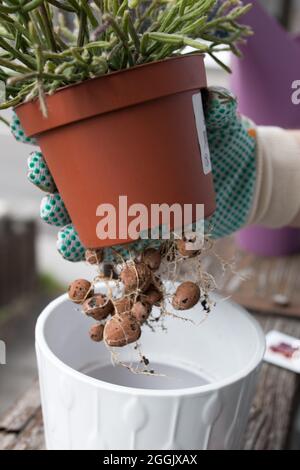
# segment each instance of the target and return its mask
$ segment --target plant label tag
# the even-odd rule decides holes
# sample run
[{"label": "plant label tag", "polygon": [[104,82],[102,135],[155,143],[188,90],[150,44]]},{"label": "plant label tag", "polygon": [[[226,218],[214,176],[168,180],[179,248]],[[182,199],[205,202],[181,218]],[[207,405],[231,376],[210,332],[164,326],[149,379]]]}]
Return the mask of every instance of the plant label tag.
[{"label": "plant label tag", "polygon": [[266,336],[266,350],[264,358],[265,361],[278,366],[295,372],[300,374],[300,340],[296,338],[282,333],[274,330],[269,332]]},{"label": "plant label tag", "polygon": [[203,169],[205,175],[209,174],[212,170],[211,163],[210,154],[207,136],[206,126],[203,108],[203,105],[201,93],[199,92],[192,96],[193,103],[193,107],[199,143],[201,154]]}]

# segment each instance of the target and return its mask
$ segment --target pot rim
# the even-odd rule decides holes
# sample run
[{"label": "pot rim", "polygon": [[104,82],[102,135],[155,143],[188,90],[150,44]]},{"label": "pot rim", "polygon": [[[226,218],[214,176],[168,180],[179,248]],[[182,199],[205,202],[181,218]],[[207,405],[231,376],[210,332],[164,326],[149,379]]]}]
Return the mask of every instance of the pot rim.
[{"label": "pot rim", "polygon": [[15,111],[19,118],[27,137],[37,137],[45,132],[91,118],[128,108],[155,100],[164,98],[184,92],[199,90],[207,86],[203,53],[170,58],[145,64],[106,74],[69,85],[61,88],[51,95],[46,95],[46,100],[48,111],[47,119],[43,116],[37,99],[22,103],[15,107]]},{"label": "pot rim", "polygon": [[[199,52],[189,53],[167,58],[155,61],[139,64],[125,69],[121,69],[83,80],[82,81],[69,84],[57,89],[53,94],[45,93],[46,98],[53,96],[62,91],[71,88],[85,84],[98,79],[111,76],[115,76],[121,74],[128,73],[137,69],[149,67],[152,65],[163,63],[169,61],[176,61],[185,58],[193,56],[197,56],[205,58],[206,54]],[[38,97],[36,97],[27,102],[22,102],[13,107],[14,110],[16,110],[31,103],[34,103],[38,101]]]},{"label": "pot rim", "polygon": [[[38,318],[36,325],[35,332],[36,344],[44,356],[56,367],[62,372],[75,379],[95,387],[118,393],[129,395],[135,395],[149,397],[159,397],[163,398],[201,395],[205,395],[231,385],[243,379],[255,370],[262,362],[266,346],[264,333],[256,320],[243,308],[239,305],[231,301],[226,301],[237,309],[246,317],[256,332],[257,338],[257,343],[256,350],[252,358],[242,370],[233,374],[225,379],[219,380],[210,384],[193,387],[167,390],[147,389],[133,388],[109,383],[88,376],[83,373],[76,370],[66,364],[53,353],[48,344],[45,338],[44,331],[46,322],[54,309],[68,300],[68,294],[63,294],[48,304]],[[221,296],[213,295],[217,300],[221,300]]]}]

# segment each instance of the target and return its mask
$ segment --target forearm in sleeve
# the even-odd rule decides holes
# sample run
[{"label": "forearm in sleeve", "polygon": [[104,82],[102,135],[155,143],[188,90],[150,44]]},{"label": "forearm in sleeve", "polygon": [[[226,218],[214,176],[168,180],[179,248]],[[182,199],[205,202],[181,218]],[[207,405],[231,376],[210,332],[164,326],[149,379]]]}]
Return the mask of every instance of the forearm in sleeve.
[{"label": "forearm in sleeve", "polygon": [[300,132],[296,131],[289,131],[276,127],[261,127],[256,128],[257,136],[257,175],[252,208],[248,220],[247,225],[253,224],[260,225],[272,228],[279,228],[285,226],[300,226]]}]

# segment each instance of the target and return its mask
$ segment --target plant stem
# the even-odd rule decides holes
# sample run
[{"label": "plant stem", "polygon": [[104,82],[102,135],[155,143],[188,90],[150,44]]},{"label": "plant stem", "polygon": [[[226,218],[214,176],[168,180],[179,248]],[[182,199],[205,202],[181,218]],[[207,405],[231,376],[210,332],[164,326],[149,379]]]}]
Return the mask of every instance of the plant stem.
[{"label": "plant stem", "polygon": [[22,74],[27,73],[31,71],[30,69],[21,65],[15,63],[10,60],[5,59],[1,57],[0,60],[0,65],[6,68],[13,70]]},{"label": "plant stem", "polygon": [[109,14],[105,14],[104,16],[103,14],[103,21],[108,22],[110,25],[122,42],[124,47],[127,51],[128,55],[128,61],[130,66],[133,66],[134,63],[132,55],[128,45],[128,41],[126,36],[113,17]]},{"label": "plant stem", "polygon": [[82,0],[81,2],[82,8],[85,12],[91,24],[94,28],[97,28],[99,24],[95,16],[94,15],[92,10],[89,5],[87,0]]},{"label": "plant stem", "polygon": [[0,121],[6,125],[6,126],[10,127],[10,123],[7,119],[2,116],[0,116]]},{"label": "plant stem", "polygon": [[208,54],[214,59],[216,63],[222,67],[226,72],[231,74],[232,72],[230,68],[219,59],[218,58],[214,53],[209,51]]},{"label": "plant stem", "polygon": [[31,72],[29,73],[14,77],[12,77],[6,82],[10,85],[13,85],[28,81],[33,79],[37,77],[38,73],[36,72]]},{"label": "plant stem", "polygon": [[86,12],[82,9],[79,14],[79,30],[78,35],[77,44],[79,47],[83,46],[85,40],[87,23],[87,17]]},{"label": "plant stem", "polygon": [[60,3],[59,1],[55,0],[48,0],[48,2],[57,8],[61,10],[62,10],[73,13],[73,12],[77,11],[71,6],[69,6],[64,3]]},{"label": "plant stem", "polygon": [[42,3],[40,7],[41,15],[43,22],[45,33],[48,39],[49,44],[52,50],[52,51],[57,52],[58,49],[54,35],[52,24],[50,20],[44,3]]},{"label": "plant stem", "polygon": [[76,48],[72,48],[71,51],[72,55],[76,61],[77,62],[81,64],[85,69],[89,69],[89,65],[82,57]]},{"label": "plant stem", "polygon": [[0,37],[0,47],[4,49],[9,52],[12,56],[22,62],[23,64],[32,69],[35,68],[35,62],[33,58],[22,53],[9,44],[6,40]]},{"label": "plant stem", "polygon": [[133,41],[137,52],[139,53],[140,51],[140,40],[131,18],[130,13],[131,12],[127,11],[123,14],[127,16],[128,27],[129,33]]}]

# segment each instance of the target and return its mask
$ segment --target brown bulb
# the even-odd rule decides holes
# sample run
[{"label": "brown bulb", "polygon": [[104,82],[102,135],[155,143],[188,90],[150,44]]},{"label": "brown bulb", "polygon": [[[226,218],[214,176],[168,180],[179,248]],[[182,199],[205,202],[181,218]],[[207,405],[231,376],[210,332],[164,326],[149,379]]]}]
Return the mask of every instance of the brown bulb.
[{"label": "brown bulb", "polygon": [[126,265],[121,272],[120,278],[123,283],[125,287],[126,292],[131,292],[137,290],[143,291],[147,290],[150,285],[152,275],[151,271],[147,265],[141,262],[135,263],[130,263],[125,264]]},{"label": "brown bulb", "polygon": [[179,285],[173,297],[172,302],[173,307],[178,310],[186,310],[191,308],[196,305],[200,298],[200,289],[194,282],[186,281]]},{"label": "brown bulb", "polygon": [[79,279],[72,282],[68,289],[68,293],[69,297],[70,300],[76,303],[81,303],[85,301],[85,299],[91,295],[92,295],[91,283],[88,281],[83,279]]},{"label": "brown bulb", "polygon": [[106,324],[104,328],[104,341],[108,346],[113,347],[122,347],[136,341],[140,338],[141,333],[141,329],[139,324],[135,318],[131,315],[122,313],[124,314],[115,314]]},{"label": "brown bulb", "polygon": [[89,331],[89,335],[91,339],[92,340],[96,342],[101,342],[103,338],[104,326],[100,324],[96,324],[92,326]]},{"label": "brown bulb", "polygon": [[114,301],[114,305],[115,313],[130,313],[133,304],[133,300],[132,298],[128,296],[125,296],[121,298]]},{"label": "brown bulb", "polygon": [[92,265],[100,264],[103,260],[103,250],[101,249],[87,249],[85,253],[85,258],[88,263]]},{"label": "brown bulb", "polygon": [[111,301],[105,295],[101,294],[97,294],[92,297],[88,299],[84,302],[82,307],[83,311],[86,315],[91,317],[98,321],[103,319],[113,312],[113,305]]}]

